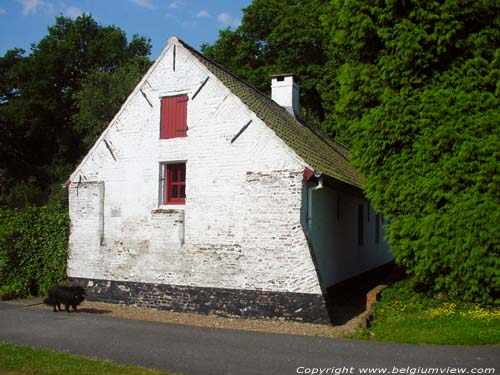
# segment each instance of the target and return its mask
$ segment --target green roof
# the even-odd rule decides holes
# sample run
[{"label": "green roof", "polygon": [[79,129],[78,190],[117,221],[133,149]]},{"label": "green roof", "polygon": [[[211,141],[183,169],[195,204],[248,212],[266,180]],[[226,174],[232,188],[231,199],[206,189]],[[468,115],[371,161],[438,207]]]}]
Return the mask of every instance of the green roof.
[{"label": "green roof", "polygon": [[362,187],[363,179],[351,164],[348,152],[343,145],[314,129],[299,121],[287,111],[264,94],[255,89],[221,66],[207,58],[181,40],[182,45],[191,51],[195,57],[235,95],[271,129],[300,157],[318,173],[324,174],[358,188]]}]

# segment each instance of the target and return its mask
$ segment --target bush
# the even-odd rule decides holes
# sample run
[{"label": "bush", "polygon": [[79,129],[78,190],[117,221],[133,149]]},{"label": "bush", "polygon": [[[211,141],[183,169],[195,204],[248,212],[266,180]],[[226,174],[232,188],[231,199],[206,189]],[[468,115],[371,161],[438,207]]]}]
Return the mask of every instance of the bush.
[{"label": "bush", "polygon": [[66,279],[67,251],[69,220],[67,212],[44,207],[34,207],[21,210],[0,208],[0,294],[12,297],[24,297],[45,294],[50,286],[56,283],[64,283]]},{"label": "bush", "polygon": [[500,28],[500,5],[491,1],[467,2],[452,0],[443,2],[357,2],[331,1],[331,18],[325,19],[331,29],[331,72],[325,76],[325,103],[331,107],[327,129],[339,135],[350,147],[354,162],[365,177],[365,192],[375,208],[384,214],[390,223],[387,229],[389,243],[397,262],[420,283],[437,294],[445,294],[452,298],[483,303],[500,303],[500,164]]}]

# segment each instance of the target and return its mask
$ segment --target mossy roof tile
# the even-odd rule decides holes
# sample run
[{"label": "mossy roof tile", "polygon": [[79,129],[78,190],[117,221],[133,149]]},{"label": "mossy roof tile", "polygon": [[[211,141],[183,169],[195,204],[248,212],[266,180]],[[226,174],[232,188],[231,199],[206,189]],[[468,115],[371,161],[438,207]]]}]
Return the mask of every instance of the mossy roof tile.
[{"label": "mossy roof tile", "polygon": [[235,95],[271,129],[300,157],[317,172],[324,174],[353,186],[361,188],[363,181],[362,177],[351,164],[348,152],[343,145],[301,122],[276,103],[262,93],[255,89],[221,66],[207,58],[184,42],[180,41],[191,53]]}]

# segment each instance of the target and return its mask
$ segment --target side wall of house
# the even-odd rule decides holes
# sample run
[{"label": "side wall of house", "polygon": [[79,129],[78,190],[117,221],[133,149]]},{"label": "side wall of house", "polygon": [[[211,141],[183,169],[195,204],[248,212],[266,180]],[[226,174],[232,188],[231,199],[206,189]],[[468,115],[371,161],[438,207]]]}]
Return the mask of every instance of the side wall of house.
[{"label": "side wall of house", "polygon": [[[383,221],[382,215],[377,215],[370,206],[369,202],[365,199],[352,193],[324,186],[321,190],[312,191],[312,228],[309,232],[310,239],[319,267],[319,272],[322,284],[326,288],[387,263],[394,259],[384,238]],[[311,198],[305,191],[303,197],[305,201]],[[303,218],[307,218],[307,213],[303,212]],[[309,188],[316,185],[308,184]]]},{"label": "side wall of house", "polygon": [[[300,295],[319,301],[322,297],[317,275],[300,221],[302,184],[304,165],[283,143],[279,138],[191,55],[179,44],[174,51],[172,43],[130,98],[72,177],[69,189],[70,213],[72,223],[69,248],[68,273],[70,279],[84,283],[102,295],[114,285],[116,290],[108,299],[126,300],[145,283],[161,285],[165,288],[188,288],[180,292],[202,295],[230,290],[246,291],[251,294],[234,298],[266,300],[250,291],[277,292],[280,305]],[[185,138],[159,139],[161,96],[188,94],[187,134]],[[161,206],[159,202],[160,162],[186,162],[186,205]],[[127,290],[127,297],[116,297],[120,291]],[[248,123],[247,128],[235,139],[236,134]],[[102,220],[95,223],[96,211]]]}]

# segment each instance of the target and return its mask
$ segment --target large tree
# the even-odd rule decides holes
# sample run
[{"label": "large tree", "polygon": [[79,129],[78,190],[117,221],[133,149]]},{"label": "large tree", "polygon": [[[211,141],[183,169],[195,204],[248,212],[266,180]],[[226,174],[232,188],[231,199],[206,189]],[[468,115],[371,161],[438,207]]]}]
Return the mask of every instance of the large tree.
[{"label": "large tree", "polygon": [[212,45],[206,45],[202,47],[203,53],[265,93],[270,93],[270,76],[274,74],[287,73],[293,73],[300,83],[301,97],[301,115],[315,124],[319,124],[323,120],[324,113],[317,87],[322,77],[322,69],[326,59],[323,28],[320,21],[320,16],[324,13],[327,0],[254,0],[244,11],[241,25],[236,30],[226,29],[221,31],[218,40]]},{"label": "large tree", "polygon": [[84,81],[80,89],[74,96],[76,100],[77,106],[74,116],[75,124],[75,129],[80,136],[86,150],[90,148],[101,134],[110,121],[115,115],[123,104],[135,85],[140,81],[150,64],[148,60],[141,58],[135,58],[120,66],[114,72],[98,71],[94,72],[88,75]]},{"label": "large tree", "polygon": [[451,0],[419,2],[415,1],[377,0],[363,1],[333,0],[323,21],[330,32],[329,59],[321,91],[329,114],[324,128],[338,136],[351,147],[354,161],[366,178],[366,192],[375,207],[389,218],[388,239],[397,260],[425,286],[460,299],[484,302],[500,302],[500,172],[500,7],[499,2]]},{"label": "large tree", "polygon": [[[92,118],[87,107],[104,106],[109,109],[114,109],[121,103],[150,63],[147,57],[151,47],[148,39],[136,36],[128,43],[125,33],[115,26],[101,26],[91,16],[83,15],[74,19],[58,17],[54,26],[49,27],[47,36],[31,48],[31,53],[25,56],[22,50],[8,51],[0,60],[0,127],[2,156],[0,165],[3,204],[18,205],[46,202],[50,184],[61,183],[84,153],[92,139],[102,128],[102,123],[109,120],[112,114],[96,114],[99,120]],[[110,99],[94,95],[91,100],[84,94],[90,85],[104,87],[113,92]],[[114,93],[113,84],[118,86],[119,95]],[[123,71],[135,72],[128,74]]]}]

